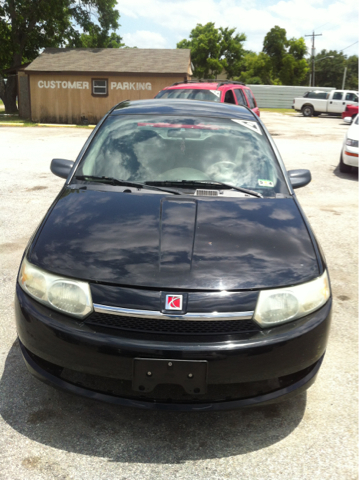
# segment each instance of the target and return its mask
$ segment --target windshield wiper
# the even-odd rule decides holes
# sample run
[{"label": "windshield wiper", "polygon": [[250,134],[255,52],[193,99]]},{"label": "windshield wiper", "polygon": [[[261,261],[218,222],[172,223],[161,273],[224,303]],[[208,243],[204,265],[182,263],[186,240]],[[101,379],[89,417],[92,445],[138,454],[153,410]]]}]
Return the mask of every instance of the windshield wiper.
[{"label": "windshield wiper", "polygon": [[100,176],[82,175],[78,175],[73,178],[75,179],[85,181],[91,181],[108,184],[116,186],[127,186],[137,188],[143,188],[153,190],[161,191],[178,195],[182,195],[182,192],[176,190],[149,185],[142,183],[125,180],[117,179],[112,177]]},{"label": "windshield wiper", "polygon": [[263,198],[263,195],[258,192],[245,188],[241,187],[237,187],[232,185],[217,181],[205,180],[180,180],[178,181],[157,181],[145,182],[153,185],[180,185],[191,186],[195,187],[199,185],[202,187],[207,186],[212,186],[217,185],[222,186],[229,189],[233,189],[237,191],[251,195],[259,198]]},{"label": "windshield wiper", "polygon": [[263,195],[258,192],[246,188],[233,186],[233,185],[217,181],[204,181],[204,183],[206,183],[210,185],[220,185],[225,187],[228,188],[236,190],[240,192],[246,193],[250,195],[252,195],[259,198],[263,198]]}]

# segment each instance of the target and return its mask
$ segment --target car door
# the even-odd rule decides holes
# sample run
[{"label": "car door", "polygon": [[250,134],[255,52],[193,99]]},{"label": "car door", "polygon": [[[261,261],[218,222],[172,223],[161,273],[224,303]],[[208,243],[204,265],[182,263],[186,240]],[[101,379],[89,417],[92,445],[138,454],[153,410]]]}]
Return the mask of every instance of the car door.
[{"label": "car door", "polygon": [[236,104],[236,101],[233,93],[232,90],[227,90],[223,92],[222,102],[225,103]]},{"label": "car door", "polygon": [[[352,92],[346,92],[344,101],[345,103],[345,107],[348,105],[353,105],[358,106],[358,95]],[[344,109],[345,111],[345,108]]]},{"label": "car door", "polygon": [[235,88],[234,90],[233,88],[233,93],[234,93],[237,105],[243,105],[247,107],[249,107],[249,105],[247,101],[247,99],[242,91],[243,90],[239,88]]},{"label": "car door", "polygon": [[244,88],[243,91],[247,99],[248,105],[249,103],[249,107],[258,117],[260,116],[260,112],[255,99],[250,89],[248,88]]},{"label": "car door", "polygon": [[341,91],[335,91],[333,94],[332,98],[328,100],[328,113],[342,113],[345,109],[346,108],[345,101],[345,92]]}]

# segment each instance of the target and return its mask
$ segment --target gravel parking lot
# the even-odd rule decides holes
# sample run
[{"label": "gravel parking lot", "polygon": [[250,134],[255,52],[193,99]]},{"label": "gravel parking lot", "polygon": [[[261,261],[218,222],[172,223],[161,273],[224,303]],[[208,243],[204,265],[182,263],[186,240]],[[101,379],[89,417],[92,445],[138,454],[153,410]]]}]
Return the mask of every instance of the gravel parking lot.
[{"label": "gravel parking lot", "polygon": [[50,160],[54,157],[74,159],[91,130],[75,128],[0,128],[1,199],[0,226],[1,289],[0,358],[0,479],[45,479],[122,480],[177,479],[220,480],[225,479],[258,480],[334,479],[353,480],[357,478],[357,330],[358,307],[357,302],[358,192],[357,173],[340,174],[338,164],[342,141],[347,127],[341,119],[327,117],[305,118],[298,114],[291,115],[263,112],[262,117],[278,146],[287,168],[309,168],[314,179],[307,187],[297,190],[299,199],[323,248],[329,265],[334,299],[333,323],[327,352],[316,383],[306,392],[285,403],[264,407],[220,413],[184,413],[150,412],[112,406],[76,397],[44,385],[28,374],[17,345],[14,318],[13,298],[17,271],[22,254],[29,238],[64,183],[49,171]]}]

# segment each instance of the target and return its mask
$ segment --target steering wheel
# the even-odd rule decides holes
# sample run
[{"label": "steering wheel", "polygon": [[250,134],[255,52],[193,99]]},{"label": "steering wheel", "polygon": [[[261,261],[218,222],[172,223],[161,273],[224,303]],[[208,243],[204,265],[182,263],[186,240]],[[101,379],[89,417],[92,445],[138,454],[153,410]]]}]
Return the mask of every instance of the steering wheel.
[{"label": "steering wheel", "polygon": [[228,178],[228,177],[232,177],[234,173],[234,169],[238,166],[233,162],[229,161],[221,161],[213,164],[207,169],[207,173],[212,176],[218,176]]}]

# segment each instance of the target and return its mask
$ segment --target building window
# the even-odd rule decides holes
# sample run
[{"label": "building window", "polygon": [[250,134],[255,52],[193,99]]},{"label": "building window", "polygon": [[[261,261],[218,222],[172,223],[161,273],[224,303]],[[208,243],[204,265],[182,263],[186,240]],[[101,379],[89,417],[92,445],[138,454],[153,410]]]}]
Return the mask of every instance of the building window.
[{"label": "building window", "polygon": [[92,79],[92,95],[95,96],[108,96],[108,80],[106,79]]}]

